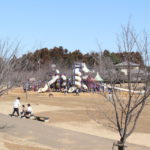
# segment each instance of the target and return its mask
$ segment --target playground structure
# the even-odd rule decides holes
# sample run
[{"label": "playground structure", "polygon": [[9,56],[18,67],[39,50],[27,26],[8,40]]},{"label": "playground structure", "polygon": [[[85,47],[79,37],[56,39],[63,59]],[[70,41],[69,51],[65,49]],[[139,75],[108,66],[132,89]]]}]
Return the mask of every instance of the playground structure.
[{"label": "playground structure", "polygon": [[46,92],[49,88],[49,86],[56,82],[59,78],[59,75],[55,75],[57,76],[53,76],[51,80],[47,83],[45,84],[44,88],[39,88],[38,92],[40,93],[41,92]]},{"label": "playground structure", "polygon": [[[56,67],[56,66],[54,63],[51,67],[50,79],[49,81],[45,83],[44,81],[36,81],[36,79],[32,77],[32,78],[29,79],[29,81],[25,82],[23,85],[24,92],[28,90],[32,90],[36,91],[40,93],[46,92],[50,90],[51,91],[57,91],[67,93],[72,93],[78,91],[87,92],[85,91],[96,92],[103,92],[107,90],[109,93],[110,91],[112,92],[115,90],[126,93],[130,92],[129,91],[129,89],[119,87],[115,86],[112,87],[111,85],[104,83],[104,82],[99,73],[92,70],[92,71],[88,69],[85,63],[75,63],[73,67],[73,71],[71,75],[62,74]],[[131,93],[139,94],[143,94],[145,93],[144,89],[136,90],[132,90],[131,88]]]},{"label": "playground structure", "polygon": [[[33,89],[33,90],[38,92],[41,93],[49,91],[50,87],[53,91],[59,91],[71,93],[76,91],[77,88],[80,91],[85,91],[83,92],[89,91],[94,92],[99,91],[103,91],[106,89],[112,89],[120,91],[128,92],[129,90],[124,88],[116,87],[111,87],[111,85],[109,85],[103,84],[103,80],[97,71],[96,73],[94,72],[89,70],[86,65],[85,63],[76,63],[73,68],[73,72],[72,75],[68,76],[64,75],[66,74],[61,74],[59,70],[56,67],[56,65],[53,65],[52,70],[51,78],[48,82],[44,83],[44,86],[42,87],[43,82],[42,82],[38,84],[37,82],[36,88],[31,84],[27,82],[25,85],[24,90],[25,91],[29,89]],[[144,92],[144,90],[139,91],[131,90],[131,92],[135,93],[139,93],[143,94]],[[36,83],[36,82],[34,78],[32,78],[31,82]],[[95,77],[93,77],[93,74],[95,74]]]},{"label": "playground structure", "polygon": [[77,89],[81,89],[85,91],[89,90],[88,89],[87,85],[84,83],[84,80],[87,80],[88,77],[89,76],[84,74],[91,72],[90,71],[87,67],[85,63],[77,63],[74,65],[73,74],[74,72],[73,79],[73,85],[68,91],[69,93],[73,92]]},{"label": "playground structure", "polygon": [[[55,75],[52,76],[51,80],[47,82],[43,88],[39,88],[38,93],[39,91],[39,93],[48,91],[49,88],[52,84],[57,83],[57,86],[64,87],[66,86],[67,82],[66,81],[67,79],[65,75],[63,73],[62,76],[57,68],[55,71]],[[61,80],[61,84],[60,82]]]},{"label": "playground structure", "polygon": [[[51,67],[50,79],[48,82],[44,83],[41,81],[36,87],[34,91],[36,91],[39,93],[41,93],[49,91],[49,89],[52,89],[54,91],[65,91],[71,93],[76,91],[77,88],[80,91],[84,91],[84,92],[92,89],[93,88],[97,88],[98,91],[99,89],[101,80],[102,81],[103,81],[99,74],[96,75],[95,80],[91,75],[96,73],[93,73],[93,71],[90,71],[87,67],[85,63],[78,63],[74,64],[72,75],[67,76],[64,74],[60,73],[60,71],[55,67],[57,66],[53,64]],[[100,81],[99,79],[100,77]]]},{"label": "playground structure", "polygon": [[[66,87],[68,86],[67,83],[67,78],[64,74],[60,74],[60,71],[57,69],[54,69],[54,67],[53,67],[53,71],[55,70],[55,76],[54,74],[51,79],[51,80],[47,82],[43,88],[39,88],[38,91],[39,93],[48,91],[49,87],[52,85],[57,83],[57,86],[59,83],[60,88],[64,88],[67,87],[69,93],[70,92],[74,92],[77,88],[79,89],[84,88],[82,89],[86,90],[89,88],[83,83],[82,82],[82,72],[85,73],[90,72],[88,68],[87,68],[85,64],[77,63],[79,64],[75,64],[74,66],[73,73],[73,81],[70,81],[73,83],[72,86]],[[85,80],[85,77],[84,78]]]}]

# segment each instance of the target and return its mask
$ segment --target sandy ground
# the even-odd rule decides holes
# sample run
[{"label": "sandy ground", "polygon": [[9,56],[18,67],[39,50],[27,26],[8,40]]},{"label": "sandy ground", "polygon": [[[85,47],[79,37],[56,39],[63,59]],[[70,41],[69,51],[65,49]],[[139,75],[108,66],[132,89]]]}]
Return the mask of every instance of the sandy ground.
[{"label": "sandy ground", "polygon": [[[86,93],[82,93],[79,97],[72,94],[65,95],[61,93],[54,93],[54,97],[49,98],[48,93],[44,93],[28,92],[28,99],[26,99],[26,94],[19,88],[17,88],[12,90],[7,94],[0,97],[0,113],[7,114],[7,115],[12,112],[12,104],[14,100],[17,96],[21,96],[21,103],[24,104],[31,103],[32,107],[34,111],[34,114],[42,116],[46,116],[50,117],[50,122],[45,124],[52,126],[71,130],[89,134],[90,135],[94,135],[105,138],[110,139],[117,140],[118,136],[117,132],[107,127],[108,123],[103,114],[97,111],[97,106],[99,106],[109,113],[109,105],[107,101],[102,99],[104,98],[99,94]],[[129,137],[128,142],[131,143],[149,147],[150,149],[150,125],[149,127],[150,121],[150,105],[147,105],[144,110],[139,121],[136,131]],[[15,150],[20,150],[21,145],[23,149],[34,150],[35,147],[32,147],[31,144],[27,144],[27,147],[19,143],[12,143],[9,139],[6,141],[0,142],[0,146],[5,150],[13,149],[15,146]],[[46,148],[41,147],[37,147],[37,150],[43,150]],[[98,121],[99,123],[95,122]]]}]

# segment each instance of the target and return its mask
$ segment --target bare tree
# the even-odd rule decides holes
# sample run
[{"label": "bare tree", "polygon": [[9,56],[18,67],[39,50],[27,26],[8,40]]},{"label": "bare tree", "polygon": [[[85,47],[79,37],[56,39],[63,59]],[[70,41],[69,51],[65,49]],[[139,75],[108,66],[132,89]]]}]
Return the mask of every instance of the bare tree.
[{"label": "bare tree", "polygon": [[21,42],[12,41],[12,42],[7,40],[5,41],[1,40],[0,43],[0,96],[4,94],[8,89],[12,88],[12,87],[14,84],[12,80],[11,76],[13,72],[13,67],[15,62],[12,61],[12,60],[16,53],[19,47],[20,43]]},{"label": "bare tree", "polygon": [[[108,102],[109,101],[113,110],[113,117],[108,114],[109,113],[104,113],[105,117],[111,122],[111,127],[115,128],[118,132],[120,136],[120,140],[112,146],[117,146],[119,150],[125,150],[125,144],[128,137],[132,134],[136,127],[140,116],[144,108],[148,101],[148,98],[150,94],[150,88],[148,87],[148,83],[149,75],[147,69],[147,65],[149,64],[148,51],[148,47],[149,45],[148,40],[148,36],[145,32],[143,38],[141,39],[140,35],[137,35],[134,30],[129,23],[126,27],[122,26],[122,33],[118,38],[118,44],[119,52],[126,52],[126,55],[127,54],[125,59],[127,64],[127,73],[126,77],[127,83],[126,89],[123,89],[116,87],[116,83],[118,83],[118,80],[120,76],[114,75],[118,77],[115,77],[110,68],[112,67],[107,67],[107,63],[105,69],[110,80],[109,89],[110,87],[112,91],[111,94],[111,100],[107,93],[103,93],[102,95],[107,99],[109,98]],[[131,52],[135,52],[136,51],[140,52],[143,57],[144,65],[144,67],[139,67],[137,72],[136,75],[132,73],[133,68],[132,67],[131,56]],[[140,87],[139,80],[143,81],[142,82],[142,87]],[[140,76],[140,75],[141,69],[143,73],[142,76],[142,80]],[[132,78],[134,77],[134,83],[132,79]],[[120,82],[121,85],[124,82]],[[124,95],[122,94],[125,93]]]}]

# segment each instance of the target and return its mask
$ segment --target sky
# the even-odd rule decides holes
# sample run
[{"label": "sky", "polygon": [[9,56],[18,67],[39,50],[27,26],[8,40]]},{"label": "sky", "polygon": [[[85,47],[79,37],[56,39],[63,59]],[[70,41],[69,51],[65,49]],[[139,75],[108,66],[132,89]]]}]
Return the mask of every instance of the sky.
[{"label": "sky", "polygon": [[99,50],[98,42],[102,49],[107,49],[111,51],[117,51],[116,40],[116,34],[121,33],[121,25],[126,25],[130,19],[131,24],[135,27],[137,31],[141,32],[142,30],[146,30],[149,34],[150,30],[150,1],[148,0],[0,0],[0,40],[12,40],[21,41],[20,49],[18,55],[24,54],[28,52],[34,52],[34,50],[46,47],[48,48],[52,48],[56,46],[62,46],[70,51],[73,51],[78,49],[83,53],[91,52],[94,51],[98,52]]}]

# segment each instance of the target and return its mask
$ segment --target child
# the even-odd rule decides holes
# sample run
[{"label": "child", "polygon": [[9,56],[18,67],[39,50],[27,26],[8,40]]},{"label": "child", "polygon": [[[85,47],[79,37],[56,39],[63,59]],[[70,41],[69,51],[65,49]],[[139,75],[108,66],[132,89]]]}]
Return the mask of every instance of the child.
[{"label": "child", "polygon": [[27,104],[26,117],[31,117],[29,116],[33,115],[33,111],[31,105],[29,104]]},{"label": "child", "polygon": [[25,105],[22,105],[22,110],[20,114],[21,114],[21,118],[25,116],[26,112]]}]

